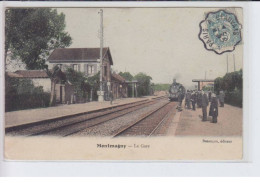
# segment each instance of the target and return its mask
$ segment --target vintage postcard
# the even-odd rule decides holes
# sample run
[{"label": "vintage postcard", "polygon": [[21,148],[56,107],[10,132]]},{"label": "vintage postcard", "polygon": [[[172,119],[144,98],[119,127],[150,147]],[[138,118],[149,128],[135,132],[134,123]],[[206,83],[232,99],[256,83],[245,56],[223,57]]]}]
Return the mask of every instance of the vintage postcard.
[{"label": "vintage postcard", "polygon": [[83,7],[79,8],[9,7],[5,9],[5,51],[4,55],[5,91],[5,126],[4,151],[6,160],[243,160],[243,27],[243,8],[239,7],[216,8],[204,7],[169,7],[165,8],[153,7]]}]

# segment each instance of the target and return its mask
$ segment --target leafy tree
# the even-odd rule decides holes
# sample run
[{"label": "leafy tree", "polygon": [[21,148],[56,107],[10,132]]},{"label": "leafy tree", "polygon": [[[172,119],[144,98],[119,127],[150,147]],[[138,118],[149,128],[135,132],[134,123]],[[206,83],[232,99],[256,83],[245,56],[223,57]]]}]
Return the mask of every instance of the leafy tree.
[{"label": "leafy tree", "polygon": [[[121,72],[118,74],[124,78],[124,79],[128,81],[132,81],[134,77],[133,76],[131,73],[127,72]],[[133,87],[130,83],[128,86],[128,94],[126,95],[131,96],[132,96],[132,87]]]},{"label": "leafy tree", "polygon": [[128,81],[132,81],[133,77],[134,78],[131,74],[132,73],[126,72],[121,72],[118,74],[124,78],[124,79]]},{"label": "leafy tree", "polygon": [[223,86],[222,82],[223,84],[223,78],[221,77],[219,77],[215,79],[214,82],[214,89],[217,94],[219,94],[220,90],[222,90]]},{"label": "leafy tree", "polygon": [[233,90],[237,89],[242,90],[243,82],[243,74],[242,69],[239,71],[227,73],[224,77],[219,77],[215,79],[214,84],[214,88],[217,93],[221,90],[229,92],[235,91]]},{"label": "leafy tree", "polygon": [[98,99],[97,91],[99,90],[100,84],[99,75],[100,77],[100,72],[99,72],[93,76],[88,77],[87,80],[87,81],[90,86],[90,90],[92,89],[93,98],[91,99],[96,100]]},{"label": "leafy tree", "polygon": [[61,48],[69,46],[72,42],[72,39],[68,33],[64,31],[65,29],[65,15],[62,13],[58,14],[56,9],[46,8],[11,8],[6,10],[5,39],[5,62],[6,60],[7,54],[10,50],[11,56],[14,59],[19,59],[25,64],[27,69],[42,69],[46,68],[45,62],[50,52],[56,48]]},{"label": "leafy tree", "polygon": [[219,91],[223,90],[225,93],[225,102],[229,103],[230,104],[238,106],[242,106],[243,88],[243,73],[242,68],[241,70],[234,72],[227,73],[224,77],[219,77],[215,79],[214,84],[214,89],[217,94],[219,94]]},{"label": "leafy tree", "polygon": [[168,91],[170,87],[170,84],[154,84],[153,87],[154,91]]},{"label": "leafy tree", "polygon": [[150,86],[152,78],[152,77],[149,76],[144,73],[141,72],[134,76],[134,80],[135,78],[138,82],[137,92],[139,96],[143,96],[151,94],[150,93],[150,88],[151,88]]},{"label": "leafy tree", "polygon": [[66,77],[67,81],[69,81],[72,85],[73,83],[75,93],[77,97],[79,100],[84,99],[84,101],[87,97],[87,93],[89,93],[91,88],[90,84],[86,81],[86,78],[82,72],[78,72],[72,69],[73,68],[68,68],[66,72]]},{"label": "leafy tree", "polygon": [[209,85],[206,85],[202,87],[202,90],[205,91],[212,91],[213,90],[213,86]]}]

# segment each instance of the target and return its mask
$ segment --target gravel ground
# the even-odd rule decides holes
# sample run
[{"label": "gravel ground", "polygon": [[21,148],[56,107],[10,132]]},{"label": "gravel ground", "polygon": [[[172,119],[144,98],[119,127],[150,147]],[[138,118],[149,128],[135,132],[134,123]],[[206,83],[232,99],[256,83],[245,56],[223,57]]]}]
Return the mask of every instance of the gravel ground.
[{"label": "gravel ground", "polygon": [[137,111],[132,112],[118,118],[111,120],[105,122],[107,123],[102,123],[102,124],[91,127],[79,132],[79,133],[73,135],[76,136],[111,136],[122,129],[126,127],[134,121],[150,111],[151,111],[168,102],[166,99],[164,99],[152,105],[147,106],[142,108]]},{"label": "gravel ground", "polygon": [[133,126],[129,128],[119,135],[120,136],[149,136],[151,133],[164,118],[168,113],[176,107],[176,103],[172,102],[170,102],[162,108],[157,111],[146,118],[139,122]]},{"label": "gravel ground", "polygon": [[62,136],[66,136],[74,134],[87,128],[101,124],[113,119],[117,118],[126,114],[132,111],[135,111],[142,108],[146,106],[148,106],[154,103],[156,103],[156,101],[152,101],[152,102],[147,103],[130,108],[131,107],[125,107],[124,110],[114,112],[110,114],[102,116],[100,116],[97,118],[92,119],[85,121],[60,128],[53,130],[47,133],[44,133],[44,135]]},{"label": "gravel ground", "polygon": [[171,110],[163,123],[161,124],[160,125],[153,133],[151,136],[167,136],[170,134],[167,134],[169,128],[172,122],[173,118],[175,115],[177,111],[177,109],[176,111],[177,102],[173,108],[173,110]]},{"label": "gravel ground", "polygon": [[62,127],[63,126],[70,125],[76,122],[85,121],[89,119],[94,117],[98,117],[101,115],[107,114],[120,109],[126,109],[132,106],[138,105],[139,104],[146,103],[147,101],[145,102],[139,102],[134,104],[130,104],[125,106],[115,106],[115,108],[107,109],[103,111],[95,112],[87,114],[80,115],[59,120],[55,121],[47,122],[41,124],[37,124],[33,126],[28,127],[13,131],[6,134],[7,135],[13,135],[11,136],[18,135],[26,136],[28,135],[39,134],[43,132],[53,131],[56,128]]}]

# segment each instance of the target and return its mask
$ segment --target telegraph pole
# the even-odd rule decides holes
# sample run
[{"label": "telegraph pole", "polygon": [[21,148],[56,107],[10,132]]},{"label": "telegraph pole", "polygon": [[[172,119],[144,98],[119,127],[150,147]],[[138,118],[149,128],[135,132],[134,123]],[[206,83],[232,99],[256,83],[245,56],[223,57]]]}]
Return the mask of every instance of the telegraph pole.
[{"label": "telegraph pole", "polygon": [[227,56],[227,74],[228,72],[228,54]]},{"label": "telegraph pole", "polygon": [[103,83],[103,77],[102,79],[103,73],[103,11],[101,8],[99,12],[100,16],[100,90],[98,92],[98,100],[99,102],[103,102],[104,100],[104,96],[103,85],[102,87]]},{"label": "telegraph pole", "polygon": [[235,57],[233,53],[233,57],[234,67],[234,73],[236,70],[235,61]]}]

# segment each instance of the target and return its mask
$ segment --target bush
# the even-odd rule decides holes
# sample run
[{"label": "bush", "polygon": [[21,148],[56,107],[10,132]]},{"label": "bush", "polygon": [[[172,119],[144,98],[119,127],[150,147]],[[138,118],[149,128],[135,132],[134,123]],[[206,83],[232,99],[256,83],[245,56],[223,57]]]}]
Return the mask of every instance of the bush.
[{"label": "bush", "polygon": [[232,92],[226,92],[225,95],[225,103],[229,103],[228,104],[240,107],[242,107],[243,103],[242,98],[243,100],[243,92],[239,90],[236,90]]},{"label": "bush", "polygon": [[220,94],[219,93],[221,90],[224,91],[225,95],[225,103],[227,103],[236,106],[242,107],[243,93],[243,73],[242,68],[241,70],[234,72],[227,73],[224,77],[219,77],[215,79],[214,84],[214,90],[216,94]]},{"label": "bush", "polygon": [[42,87],[35,87],[30,79],[25,79],[11,78],[6,75],[5,86],[5,110],[6,112],[11,111],[27,109],[34,108],[44,107],[48,107],[50,98],[50,93],[48,93],[44,92]]},{"label": "bush", "polygon": [[33,108],[48,107],[49,105],[50,93],[42,92],[44,93],[29,93],[10,95],[6,94],[6,96],[5,111],[7,112],[11,111],[29,109]]}]

